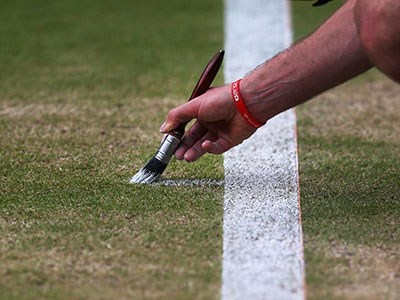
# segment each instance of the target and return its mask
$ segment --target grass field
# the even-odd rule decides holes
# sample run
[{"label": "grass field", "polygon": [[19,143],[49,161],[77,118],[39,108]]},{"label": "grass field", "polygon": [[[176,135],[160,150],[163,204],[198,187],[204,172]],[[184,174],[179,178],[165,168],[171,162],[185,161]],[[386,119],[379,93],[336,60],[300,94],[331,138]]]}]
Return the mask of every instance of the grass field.
[{"label": "grass field", "polygon": [[[400,240],[400,142],[399,113],[400,109],[399,86],[382,76],[375,69],[344,85],[321,95],[298,109],[298,134],[301,195],[308,299],[398,299],[400,295],[400,256],[399,252]],[[342,2],[339,1],[321,9],[319,16],[315,10],[306,10],[304,5],[294,4],[294,25],[296,38],[300,38],[308,33]]]},{"label": "grass field", "polygon": [[[223,44],[223,1],[142,0],[128,1],[15,1],[0,2],[0,265],[0,299],[219,299],[220,292],[223,187],[218,186],[196,187],[133,186],[126,182],[154,153],[160,140],[158,129],[169,109],[179,103],[185,102],[205,63]],[[307,281],[309,299],[397,299],[400,294],[400,270],[398,249],[400,244],[399,127],[399,87],[375,72],[369,73],[298,108],[301,188]],[[172,162],[164,175],[170,178],[223,178],[222,156],[207,156],[198,162],[189,164]],[[335,1],[324,8],[314,9],[307,2],[293,4],[295,36],[299,38],[307,34],[333,11],[340,1]],[[216,83],[223,83],[220,75]]]},{"label": "grass field", "polygon": [[[129,179],[154,153],[161,138],[158,130],[169,108],[187,99],[204,66],[215,51],[222,47],[222,3],[214,1],[198,1],[189,3],[182,1],[129,1],[13,1],[0,3],[0,135],[0,174],[1,178],[0,227],[0,299],[218,299],[220,286],[222,231],[222,187],[189,187],[135,186],[127,184]],[[195,164],[172,163],[165,176],[173,178],[223,178],[222,157],[209,157]]]}]

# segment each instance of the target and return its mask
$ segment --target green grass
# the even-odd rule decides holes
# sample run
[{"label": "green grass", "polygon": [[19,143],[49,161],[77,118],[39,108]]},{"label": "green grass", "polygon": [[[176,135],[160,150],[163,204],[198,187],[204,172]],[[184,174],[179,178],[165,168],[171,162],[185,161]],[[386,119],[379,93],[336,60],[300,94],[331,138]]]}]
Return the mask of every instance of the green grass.
[{"label": "green grass", "polygon": [[[152,156],[160,141],[158,129],[169,109],[186,100],[205,63],[222,45],[222,1],[142,1],[24,1],[0,2],[0,243],[0,299],[219,299],[221,264],[223,187],[192,187],[132,186],[126,182]],[[307,282],[309,299],[396,299],[400,293],[398,248],[399,242],[399,156],[400,134],[397,123],[399,89],[374,71],[328,93],[298,109],[299,155]],[[222,156],[207,156],[198,162],[190,164],[172,162],[165,173],[168,178],[223,178]],[[308,2],[293,3],[293,14],[296,40],[308,34],[344,1],[336,0],[321,8],[312,8]],[[223,83],[220,75],[216,83]]]},{"label": "green grass", "polygon": [[[169,109],[186,101],[205,64],[222,45],[222,3],[211,1],[136,1],[15,1],[0,3],[0,65],[2,71],[0,75],[0,259],[2,267],[0,273],[0,299],[218,299],[220,286],[222,229],[222,187],[188,187],[136,186],[127,184],[128,180],[155,153],[161,137],[157,130]],[[193,164],[172,162],[165,175],[170,178],[223,178],[222,157],[209,157]]]},{"label": "green grass", "polygon": [[166,2],[154,0],[142,1],[104,1],[96,4],[90,1],[47,1],[43,0],[33,3],[23,0],[17,0],[12,4],[5,2],[0,5],[2,17],[2,26],[0,30],[2,41],[0,52],[2,95],[29,101],[37,97],[43,98],[45,90],[47,96],[69,98],[71,93],[78,93],[82,97],[96,100],[109,100],[116,97],[125,98],[128,94],[140,97],[159,96],[186,96],[192,87],[192,80],[197,80],[197,72],[188,72],[187,66],[202,68],[201,62],[207,61],[211,53],[222,47],[222,4],[205,1],[197,3],[187,3],[177,0]]},{"label": "green grass", "polygon": [[[399,104],[398,99],[399,87],[383,77],[378,71],[373,70],[344,85],[320,96],[298,109],[298,137],[301,195],[308,299],[398,299],[400,294],[399,259],[400,232],[399,228],[400,212],[399,204],[400,194],[400,158],[399,154],[400,136],[397,126]],[[329,15],[340,5],[341,1],[334,2],[321,9],[306,9],[303,4],[296,3],[293,8],[295,35],[298,39],[306,35]]]}]

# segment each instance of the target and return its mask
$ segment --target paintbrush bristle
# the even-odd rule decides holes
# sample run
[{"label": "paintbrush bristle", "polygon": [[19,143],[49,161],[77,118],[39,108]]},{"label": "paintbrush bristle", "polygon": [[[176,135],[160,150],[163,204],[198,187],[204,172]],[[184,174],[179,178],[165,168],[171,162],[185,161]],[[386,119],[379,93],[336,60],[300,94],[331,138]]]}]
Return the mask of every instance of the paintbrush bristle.
[{"label": "paintbrush bristle", "polygon": [[164,163],[157,159],[158,158],[153,157],[138,173],[131,178],[130,183],[152,183],[156,181],[161,175],[167,166],[168,165]]}]

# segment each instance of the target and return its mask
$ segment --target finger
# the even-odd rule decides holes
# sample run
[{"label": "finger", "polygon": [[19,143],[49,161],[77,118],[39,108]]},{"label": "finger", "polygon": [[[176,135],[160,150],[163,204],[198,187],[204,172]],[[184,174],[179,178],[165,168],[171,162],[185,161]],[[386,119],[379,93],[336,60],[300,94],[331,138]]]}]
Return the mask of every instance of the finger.
[{"label": "finger", "polygon": [[184,159],[189,162],[192,162],[196,160],[206,153],[206,151],[202,146],[203,142],[207,140],[213,140],[214,138],[214,136],[209,132],[208,132],[191,147],[188,149],[184,155]]},{"label": "finger", "polygon": [[162,133],[166,133],[172,130],[177,128],[180,124],[188,122],[197,117],[198,110],[200,102],[195,99],[191,101],[177,107],[169,111],[167,118],[163,125],[161,125],[160,130]]},{"label": "finger", "polygon": [[216,154],[221,154],[233,147],[227,140],[221,138],[215,141],[207,140],[205,140],[201,145],[204,150],[209,153]]},{"label": "finger", "polygon": [[202,125],[198,122],[195,122],[191,128],[186,132],[180,145],[176,151],[175,156],[178,160],[182,160],[188,148],[192,147],[195,143],[207,133],[207,128]]}]

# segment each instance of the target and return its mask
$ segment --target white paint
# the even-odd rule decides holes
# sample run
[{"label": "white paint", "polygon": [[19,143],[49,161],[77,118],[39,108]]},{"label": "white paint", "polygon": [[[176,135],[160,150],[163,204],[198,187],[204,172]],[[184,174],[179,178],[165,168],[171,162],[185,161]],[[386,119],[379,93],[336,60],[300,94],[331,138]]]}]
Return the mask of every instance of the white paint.
[{"label": "white paint", "polygon": [[[224,155],[225,179],[223,249],[222,300],[304,299],[304,267],[299,197],[296,134],[296,117],[292,109],[272,119],[249,139]],[[225,0],[225,46],[226,54],[224,68],[226,82],[231,82],[244,76],[247,72],[288,46],[292,40],[288,3],[283,0]]]},{"label": "white paint", "polygon": [[224,180],[203,179],[173,179],[161,178],[155,183],[153,184],[157,185],[176,186],[220,186],[224,185]]}]

